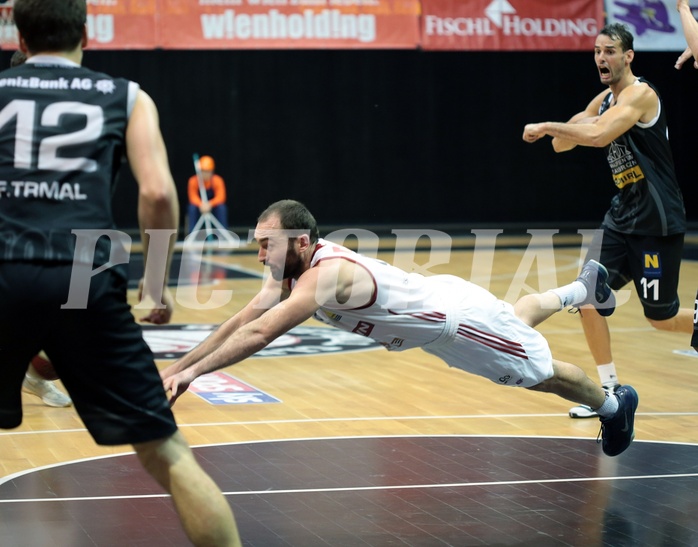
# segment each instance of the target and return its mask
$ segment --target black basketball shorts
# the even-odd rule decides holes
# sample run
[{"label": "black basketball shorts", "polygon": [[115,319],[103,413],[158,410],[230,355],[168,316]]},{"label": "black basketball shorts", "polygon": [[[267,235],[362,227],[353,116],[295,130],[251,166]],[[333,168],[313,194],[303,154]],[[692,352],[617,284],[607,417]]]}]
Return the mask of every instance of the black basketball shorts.
[{"label": "black basketball shorts", "polygon": [[45,350],[73,401],[76,409],[96,443],[106,445],[134,444],[164,438],[174,433],[177,428],[151,351],[143,339],[141,328],[135,321],[126,300],[126,278],[110,269],[91,277],[87,302],[81,309],[61,309],[68,300],[72,264],[26,262],[0,262],[0,369],[3,378],[0,384],[0,428],[17,427],[22,422],[21,386],[29,361],[39,350]]},{"label": "black basketball shorts", "polygon": [[678,293],[679,272],[682,258],[684,233],[665,236],[645,236],[620,233],[603,226],[601,230],[597,230],[585,260],[594,259],[602,263],[609,271],[608,284],[615,290],[619,290],[632,280],[644,310],[644,315],[650,320],[665,320],[674,317],[678,312],[680,305]]}]

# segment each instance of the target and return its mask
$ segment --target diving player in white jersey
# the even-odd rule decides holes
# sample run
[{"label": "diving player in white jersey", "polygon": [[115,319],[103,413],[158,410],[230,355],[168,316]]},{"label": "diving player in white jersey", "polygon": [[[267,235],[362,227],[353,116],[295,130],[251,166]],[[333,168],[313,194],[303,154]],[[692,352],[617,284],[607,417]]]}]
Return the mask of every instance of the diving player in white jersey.
[{"label": "diving player in white jersey", "polygon": [[623,386],[611,395],[592,382],[577,366],[553,359],[546,341],[533,327],[568,305],[595,304],[613,310],[612,292],[606,283],[608,273],[602,265],[593,261],[586,265],[577,281],[544,294],[526,295],[512,307],[480,287],[454,276],[425,276],[405,272],[384,262],[366,257],[319,238],[316,221],[308,210],[297,201],[283,200],[270,205],[259,217],[255,232],[260,247],[259,260],[269,267],[271,274],[261,291],[241,310],[191,352],[160,373],[172,404],[198,376],[242,361],[297,325],[314,316],[336,327],[370,337],[393,351],[418,347],[441,358],[449,365],[487,378],[496,383],[554,393],[566,399],[596,408],[602,422],[602,448],[607,455],[616,456],[628,447],[634,436],[633,424],[638,398],[633,387]]}]

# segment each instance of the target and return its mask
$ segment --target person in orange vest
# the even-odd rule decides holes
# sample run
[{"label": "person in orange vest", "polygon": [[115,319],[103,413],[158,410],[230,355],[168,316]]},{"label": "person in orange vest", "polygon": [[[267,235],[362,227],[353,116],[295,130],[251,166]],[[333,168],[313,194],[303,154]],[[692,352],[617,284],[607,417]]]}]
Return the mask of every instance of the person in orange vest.
[{"label": "person in orange vest", "polygon": [[193,230],[202,214],[212,213],[221,225],[227,229],[227,207],[226,203],[227,197],[225,183],[222,177],[214,173],[215,163],[211,156],[202,156],[199,160],[199,171],[206,195],[207,201],[203,202],[201,198],[198,174],[191,176],[188,182],[188,194],[189,206],[188,210],[189,232]]}]

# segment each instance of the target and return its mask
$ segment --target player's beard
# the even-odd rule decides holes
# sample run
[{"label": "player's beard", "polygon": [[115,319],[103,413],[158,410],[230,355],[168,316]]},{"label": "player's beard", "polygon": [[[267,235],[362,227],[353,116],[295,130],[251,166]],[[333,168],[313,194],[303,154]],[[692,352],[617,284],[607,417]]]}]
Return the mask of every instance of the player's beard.
[{"label": "player's beard", "polygon": [[285,279],[291,279],[289,278],[297,279],[302,273],[302,259],[300,254],[296,252],[292,241],[289,241],[289,248],[287,252],[286,259],[284,266],[283,277]]},{"label": "player's beard", "polygon": [[302,260],[300,254],[295,251],[294,244],[294,240],[288,240],[288,247],[285,254],[283,265],[279,267],[273,265],[281,262],[274,260],[274,257],[270,257],[266,264],[269,267],[272,278],[277,281],[281,281],[285,279],[293,278],[297,279],[302,272]]}]

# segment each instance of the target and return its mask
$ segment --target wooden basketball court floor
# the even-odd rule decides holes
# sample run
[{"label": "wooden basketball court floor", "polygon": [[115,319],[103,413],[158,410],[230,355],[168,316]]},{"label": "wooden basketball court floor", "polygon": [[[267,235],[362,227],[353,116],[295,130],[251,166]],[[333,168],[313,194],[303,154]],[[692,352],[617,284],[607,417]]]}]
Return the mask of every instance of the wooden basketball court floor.
[{"label": "wooden basketball court floor", "polygon": [[[599,420],[571,420],[567,415],[570,404],[554,396],[503,387],[450,368],[418,349],[396,354],[370,347],[343,353],[336,339],[319,343],[321,350],[275,351],[221,371],[278,402],[215,405],[195,393],[184,394],[173,408],[179,424],[203,466],[219,484],[235,512],[245,546],[279,546],[698,546],[698,357],[689,347],[689,335],[654,332],[643,318],[637,296],[630,292],[618,295],[621,304],[609,321],[614,339],[614,355],[622,383],[633,384],[640,396],[634,444],[617,459],[604,456],[597,442]],[[0,432],[0,545],[16,547],[187,546],[169,499],[140,468],[128,447],[97,447],[71,408],[50,408],[24,393],[25,421],[18,429]],[[506,300],[575,279],[581,250],[573,244],[550,248],[499,240],[496,245],[474,249],[470,242],[455,242],[449,253],[419,249],[413,261],[435,273],[451,273],[471,278]],[[186,326],[164,344],[181,348],[189,325],[215,325],[234,313],[261,286],[256,255],[245,248],[226,254],[206,255],[201,272],[188,274],[198,302],[206,302],[216,289],[234,291],[226,307],[200,310],[180,304],[172,323]],[[555,357],[580,364],[595,381],[596,371],[585,342],[578,317],[563,311],[538,328],[548,338]],[[691,308],[698,285],[698,265],[695,254],[682,265],[680,294],[683,306]],[[413,260],[409,248],[394,250],[381,240],[380,257],[392,262]],[[290,336],[289,346],[304,337]],[[304,327],[320,328],[310,320]],[[181,293],[178,301],[191,302]]]}]

